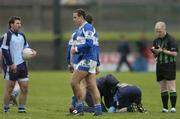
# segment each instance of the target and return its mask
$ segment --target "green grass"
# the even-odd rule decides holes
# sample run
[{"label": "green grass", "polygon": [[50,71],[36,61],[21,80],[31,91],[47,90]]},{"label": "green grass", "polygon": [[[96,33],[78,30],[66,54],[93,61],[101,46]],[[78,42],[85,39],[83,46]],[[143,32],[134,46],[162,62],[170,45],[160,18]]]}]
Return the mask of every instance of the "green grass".
[{"label": "green grass", "polygon": [[[141,32],[99,32],[99,36],[100,42],[103,41],[109,41],[120,40],[120,35],[122,35],[126,36],[127,39],[131,41],[139,40],[139,39]],[[52,41],[54,37],[53,38],[53,33],[51,32],[28,32],[27,31],[26,36],[29,42],[30,41]],[[145,32],[145,36],[146,36],[148,40],[152,40],[156,37],[155,36],[154,32]],[[178,40],[180,40],[180,31],[173,31],[171,32],[170,33]],[[70,39],[71,33],[69,32],[67,32],[63,34],[62,39],[66,41]]]},{"label": "green grass", "polygon": [[[64,115],[68,110],[70,103],[72,92],[69,84],[71,75],[67,72],[54,72],[50,71],[50,72],[46,71],[46,72],[35,71],[30,73],[29,92],[27,103],[27,114],[17,114],[17,107],[12,107],[9,114],[3,114],[0,108],[0,118],[3,119],[69,119],[74,118],[79,119],[91,119],[92,115],[86,112],[84,117],[68,117]],[[112,114],[104,113],[102,117],[96,117],[103,119],[121,119],[119,118],[126,119],[169,119],[167,118],[175,119],[179,119],[180,115],[180,104],[177,100],[177,113],[171,114],[172,113],[164,114],[159,111],[162,109],[160,97],[158,84],[155,80],[155,73],[150,73],[113,73],[120,81],[137,85],[140,87],[143,93],[143,105],[147,108],[149,112],[148,114],[134,113],[121,113]],[[0,100],[0,104],[2,107],[2,99],[4,83],[4,80],[0,80],[0,94],[1,92]],[[177,74],[177,92],[180,92],[180,80],[178,79],[180,76],[180,71]],[[108,73],[102,73],[98,77],[106,74]],[[178,95],[178,100],[180,99],[180,95]]]}]

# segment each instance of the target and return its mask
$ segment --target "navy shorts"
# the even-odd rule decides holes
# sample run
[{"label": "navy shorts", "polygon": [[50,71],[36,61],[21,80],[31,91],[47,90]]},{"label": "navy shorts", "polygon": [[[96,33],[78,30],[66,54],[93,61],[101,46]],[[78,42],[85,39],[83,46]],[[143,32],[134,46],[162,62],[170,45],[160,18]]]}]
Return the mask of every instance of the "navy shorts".
[{"label": "navy shorts", "polygon": [[18,72],[14,73],[13,72],[9,70],[8,66],[4,66],[4,69],[3,67],[4,71],[4,79],[9,80],[15,80],[13,81],[24,79],[28,79],[28,72],[27,67],[25,62],[22,63],[18,65],[17,66],[17,71]]}]

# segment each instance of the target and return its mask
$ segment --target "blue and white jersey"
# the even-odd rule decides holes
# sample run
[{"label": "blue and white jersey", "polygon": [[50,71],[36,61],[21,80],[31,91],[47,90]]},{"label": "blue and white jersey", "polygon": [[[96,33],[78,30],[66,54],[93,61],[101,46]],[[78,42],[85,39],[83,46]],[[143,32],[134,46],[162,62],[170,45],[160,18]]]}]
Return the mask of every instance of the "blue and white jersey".
[{"label": "blue and white jersey", "polygon": [[[99,51],[99,38],[98,38],[98,33],[95,31],[96,33],[94,34],[94,37],[93,37],[93,46],[95,47],[93,48],[94,52],[95,52],[96,56],[95,56],[96,57],[96,61],[97,61],[97,66],[100,66],[100,61],[99,61],[99,53],[100,51]],[[95,30],[95,29],[94,29]]]},{"label": "blue and white jersey", "polygon": [[3,38],[4,37],[0,38],[0,53],[2,51],[1,46],[2,48],[2,44]]},{"label": "blue and white jersey", "polygon": [[90,24],[86,22],[84,22],[79,28],[77,31],[77,35],[76,44],[75,49],[76,47],[76,53],[81,53],[83,54],[82,59],[83,60],[92,60],[97,61],[96,52],[94,52],[94,36],[96,32],[94,27]]},{"label": "blue and white jersey", "polygon": [[[77,64],[83,59],[84,55],[84,53],[85,53],[83,48],[82,47],[83,43],[81,42],[85,42],[81,40],[82,36],[78,36],[79,34],[77,33],[82,32],[78,30],[83,30],[80,28],[84,27],[82,26],[86,24],[83,24],[79,29],[74,31],[71,37],[71,38],[68,43],[67,50],[67,60],[68,64]],[[97,66],[101,65],[100,64],[99,59],[99,48],[98,35],[94,27],[93,26],[92,39],[89,40],[92,40],[93,44],[92,43],[93,47],[92,45],[93,56],[93,60],[97,62]],[[74,47],[78,47],[78,44],[82,49],[82,51],[81,52],[77,52],[72,56],[71,57],[70,50],[72,46]],[[87,23],[86,21],[85,23]]]},{"label": "blue and white jersey", "polygon": [[2,52],[4,59],[5,62],[3,62],[7,65],[11,65],[14,64],[18,65],[24,62],[25,62],[22,56],[22,52],[24,48],[29,47],[28,43],[27,42],[24,34],[19,32],[17,33],[15,33],[9,30],[8,32],[3,35],[2,50]]},{"label": "blue and white jersey", "polygon": [[67,53],[67,58],[66,56],[67,62],[69,65],[74,64],[78,64],[80,60],[81,58],[82,60],[81,56],[82,57],[81,53],[76,53],[72,56],[71,52],[70,54],[71,47],[74,47],[76,44],[77,32],[76,31],[78,30],[76,30],[72,33],[71,38],[68,43],[67,46],[67,51],[66,49]]}]

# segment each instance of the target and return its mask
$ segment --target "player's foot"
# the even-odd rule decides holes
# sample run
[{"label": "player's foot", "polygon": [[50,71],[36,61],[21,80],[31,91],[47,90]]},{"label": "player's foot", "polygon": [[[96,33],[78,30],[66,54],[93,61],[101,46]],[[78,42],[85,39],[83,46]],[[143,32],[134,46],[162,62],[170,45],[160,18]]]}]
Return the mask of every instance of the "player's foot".
[{"label": "player's foot", "polygon": [[25,108],[18,108],[18,113],[26,113]]},{"label": "player's foot", "polygon": [[4,107],[4,111],[3,109],[4,113],[9,113],[10,108],[8,107]]},{"label": "player's foot", "polygon": [[176,111],[176,109],[175,108],[171,108],[171,113],[175,113]]},{"label": "player's foot", "polygon": [[143,104],[138,104],[137,107],[139,112],[142,113],[147,113],[147,110],[141,105]]},{"label": "player's foot", "polygon": [[136,103],[132,103],[131,106],[131,112],[138,112],[138,108]]},{"label": "player's foot", "polygon": [[162,113],[168,113],[168,109],[164,108],[163,107]]},{"label": "player's foot", "polygon": [[69,109],[69,113],[74,113],[72,112],[76,109],[74,107],[70,107]]},{"label": "player's foot", "polygon": [[83,112],[79,112],[76,110],[74,110],[71,114],[71,112],[65,115],[68,116],[83,116],[85,114]]},{"label": "player's foot", "polygon": [[102,116],[102,113],[93,113],[93,116]]}]

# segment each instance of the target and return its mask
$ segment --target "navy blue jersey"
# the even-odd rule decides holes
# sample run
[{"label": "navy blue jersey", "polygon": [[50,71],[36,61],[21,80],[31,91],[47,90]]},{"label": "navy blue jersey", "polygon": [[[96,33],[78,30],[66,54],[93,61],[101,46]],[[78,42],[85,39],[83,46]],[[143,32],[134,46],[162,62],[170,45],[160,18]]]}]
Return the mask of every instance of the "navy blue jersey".
[{"label": "navy blue jersey", "polygon": [[140,104],[141,102],[141,91],[138,87],[133,85],[127,84],[124,83],[124,84],[119,85],[114,96],[114,103],[113,101],[112,105],[119,108],[127,107],[132,103]]},{"label": "navy blue jersey", "polygon": [[112,102],[113,102],[113,97],[115,93],[117,85],[119,82],[113,75],[110,74],[104,77],[102,77],[97,79],[97,85],[102,99],[103,96],[104,98],[104,102],[107,108],[108,108],[110,107]]}]

